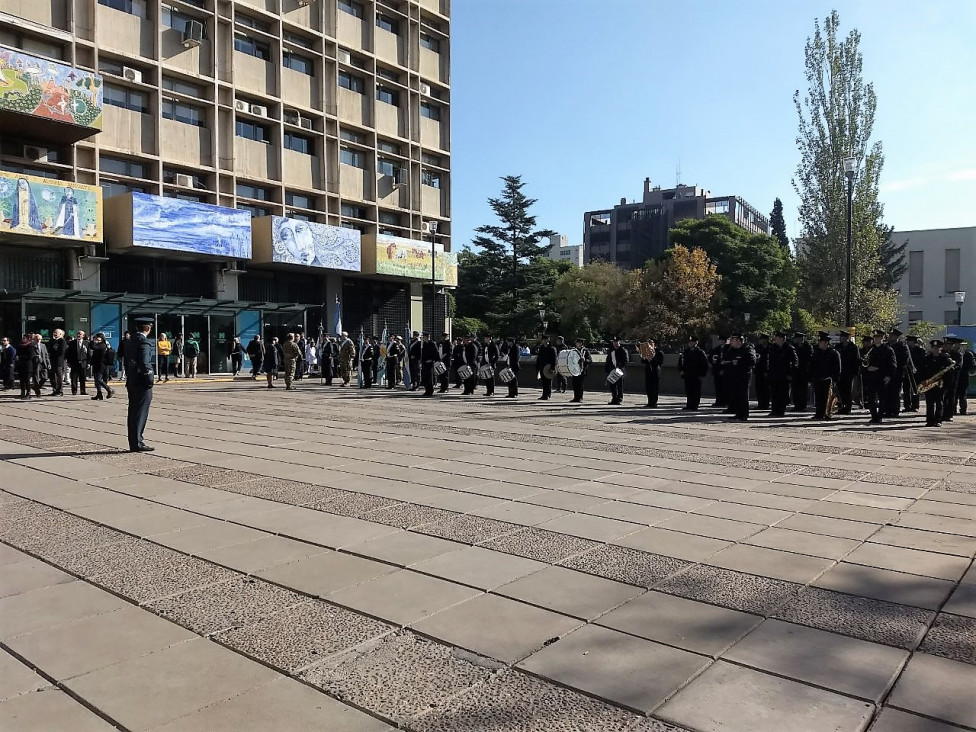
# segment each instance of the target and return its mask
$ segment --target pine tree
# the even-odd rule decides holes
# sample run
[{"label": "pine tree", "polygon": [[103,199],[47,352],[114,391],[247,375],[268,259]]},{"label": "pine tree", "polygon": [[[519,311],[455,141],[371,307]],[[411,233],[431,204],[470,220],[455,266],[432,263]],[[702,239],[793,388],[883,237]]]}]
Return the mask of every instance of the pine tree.
[{"label": "pine tree", "polygon": [[789,239],[786,232],[786,224],[783,212],[783,205],[781,200],[778,196],[774,201],[774,205],[770,217],[770,223],[772,235],[777,239],[784,250],[789,251]]}]

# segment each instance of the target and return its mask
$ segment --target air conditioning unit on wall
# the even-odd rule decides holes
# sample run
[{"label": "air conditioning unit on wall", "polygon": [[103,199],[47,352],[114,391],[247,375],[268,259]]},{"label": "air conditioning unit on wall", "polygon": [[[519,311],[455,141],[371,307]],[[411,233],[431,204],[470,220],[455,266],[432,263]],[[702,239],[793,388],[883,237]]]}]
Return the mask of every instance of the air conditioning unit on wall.
[{"label": "air conditioning unit on wall", "polygon": [[250,104],[245,101],[241,100],[235,100],[235,111],[248,113],[252,110]]},{"label": "air conditioning unit on wall", "polygon": [[136,69],[128,67],[123,67],[122,72],[122,77],[131,82],[141,83],[143,79],[142,72]]},{"label": "air conditioning unit on wall", "polygon": [[176,174],[175,179],[176,185],[185,187],[194,188],[195,184],[194,178],[192,175],[184,174]]},{"label": "air conditioning unit on wall", "polygon": [[32,146],[24,146],[22,152],[22,157],[35,162],[46,163],[48,162],[48,149],[42,147]]},{"label": "air conditioning unit on wall", "polygon": [[431,88],[429,84],[422,82],[419,85],[419,90],[421,94],[426,96],[430,96],[431,92]]},{"label": "air conditioning unit on wall", "polygon": [[256,105],[251,105],[250,110],[251,114],[261,117],[268,117],[268,109],[266,106]]},{"label": "air conditioning unit on wall", "polygon": [[183,32],[182,40],[185,48],[197,47],[201,45],[203,38],[203,24],[197,20],[191,20],[187,22]]},{"label": "air conditioning unit on wall", "polygon": [[348,50],[339,49],[337,53],[337,58],[340,63],[351,64],[351,54]]}]

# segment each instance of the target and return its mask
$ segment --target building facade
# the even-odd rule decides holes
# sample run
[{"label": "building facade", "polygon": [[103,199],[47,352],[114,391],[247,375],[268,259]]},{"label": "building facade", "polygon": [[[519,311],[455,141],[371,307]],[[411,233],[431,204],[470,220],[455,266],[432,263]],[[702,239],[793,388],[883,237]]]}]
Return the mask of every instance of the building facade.
[{"label": "building facade", "polygon": [[567,235],[555,234],[549,237],[551,245],[547,255],[550,260],[557,261],[568,261],[576,267],[582,267],[584,262],[583,249],[583,245],[570,245]]},{"label": "building facade", "polygon": [[[905,231],[892,232],[892,240],[898,244],[907,241],[906,254],[907,269],[897,285],[901,315],[910,324],[921,320],[940,325],[976,325],[976,227]],[[955,292],[966,292],[959,322],[960,311],[955,298]]]},{"label": "building facade", "polygon": [[641,268],[647,260],[659,257],[668,248],[668,230],[683,219],[701,219],[708,215],[723,215],[752,234],[769,234],[769,219],[738,196],[711,197],[710,192],[696,186],[679,185],[672,189],[663,189],[659,186],[652,187],[648,177],[644,182],[644,193],[641,201],[628,202],[624,199],[611,209],[591,211],[584,214],[583,238],[584,258],[587,263],[596,260],[608,261],[626,269]]},{"label": "building facade", "polygon": [[450,185],[450,0],[45,0],[8,0],[0,6],[0,333],[103,330],[115,340],[133,315],[155,315],[160,330],[199,333],[212,372],[226,368],[225,346],[234,336],[277,335],[300,326],[312,334],[339,321],[351,333],[443,328],[446,319],[444,288],[456,285],[456,267],[451,250]]}]

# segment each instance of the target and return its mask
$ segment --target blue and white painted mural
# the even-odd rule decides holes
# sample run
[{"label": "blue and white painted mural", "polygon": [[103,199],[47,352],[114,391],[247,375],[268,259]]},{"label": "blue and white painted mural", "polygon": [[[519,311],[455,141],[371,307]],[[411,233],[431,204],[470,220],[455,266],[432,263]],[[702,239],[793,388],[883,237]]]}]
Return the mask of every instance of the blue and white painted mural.
[{"label": "blue and white painted mural", "polygon": [[271,230],[272,262],[319,267],[358,272],[361,268],[361,233],[356,230],[331,226],[295,219],[273,216]]},{"label": "blue and white painted mural", "polygon": [[251,257],[251,233],[250,212],[177,199],[132,192],[133,219],[132,240],[133,246],[189,252],[220,256],[232,259],[247,259]]}]

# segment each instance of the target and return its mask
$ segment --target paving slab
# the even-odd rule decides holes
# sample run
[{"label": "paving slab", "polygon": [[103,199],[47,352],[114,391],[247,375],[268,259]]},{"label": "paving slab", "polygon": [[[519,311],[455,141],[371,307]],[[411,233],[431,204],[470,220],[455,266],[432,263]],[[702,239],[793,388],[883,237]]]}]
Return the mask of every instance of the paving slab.
[{"label": "paving slab", "polygon": [[50,688],[14,697],[0,704],[0,729],[9,730],[69,730],[73,732],[112,732],[116,728],[58,689]]},{"label": "paving slab", "polygon": [[0,649],[0,702],[24,694],[49,686],[49,682],[39,675],[35,671],[7,652]]},{"label": "paving slab", "polygon": [[407,567],[425,560],[464,548],[466,545],[438,538],[406,531],[399,531],[347,547],[347,551],[402,567]]},{"label": "paving slab", "polygon": [[842,558],[860,544],[858,540],[835,537],[801,531],[772,527],[746,540],[747,544],[828,559],[837,560]]},{"label": "paving slab", "polygon": [[760,616],[745,613],[654,591],[650,591],[597,619],[597,624],[637,636],[708,656],[717,656],[762,621]]},{"label": "paving slab", "polygon": [[201,555],[212,550],[265,538],[267,534],[257,530],[223,521],[209,519],[203,524],[195,527],[155,536],[152,541],[188,554]]},{"label": "paving slab", "polygon": [[331,602],[401,625],[407,625],[481,594],[478,590],[407,570],[398,570],[352,587],[333,592],[329,597]]},{"label": "paving slab", "polygon": [[728,541],[678,532],[656,527],[652,527],[617,539],[614,543],[626,547],[682,559],[693,562],[699,562],[731,545]]},{"label": "paving slab", "polygon": [[244,573],[254,573],[267,568],[331,551],[321,547],[277,536],[264,536],[256,540],[215,549],[202,550],[199,555],[210,561]]},{"label": "paving slab", "polygon": [[757,533],[767,527],[762,525],[695,514],[689,514],[684,516],[673,518],[661,523],[659,527],[686,533],[731,541],[741,541]]},{"label": "paving slab", "polygon": [[906,711],[914,712],[950,723],[970,727],[976,727],[976,696],[972,692],[976,687],[976,666],[922,653],[915,653],[899,679],[888,701],[888,705]]},{"label": "paving slab", "polygon": [[650,587],[666,578],[687,568],[689,563],[675,558],[615,545],[604,545],[594,550],[568,559],[560,564],[565,566],[602,577],[643,587]]},{"label": "paving slab", "polygon": [[854,539],[863,541],[879,531],[880,527],[876,524],[842,519],[838,519],[801,513],[777,523],[777,528],[782,528],[821,534],[842,538]]},{"label": "paving slab", "polygon": [[532,673],[636,711],[645,713],[656,707],[710,662],[707,657],[644,640],[609,629],[591,625],[580,629],[539,651],[520,663],[519,667]]},{"label": "paving slab", "polygon": [[0,565],[0,598],[16,595],[33,590],[73,581],[75,577],[25,554],[20,554],[22,560]]},{"label": "paving slab", "polygon": [[5,640],[34,631],[66,623],[89,616],[114,611],[125,605],[124,601],[81,581],[72,581],[0,599],[0,639]]},{"label": "paving slab", "polygon": [[592,540],[537,528],[532,526],[483,543],[482,547],[544,562],[553,563],[598,547],[600,543]]},{"label": "paving slab", "polygon": [[602,542],[610,541],[635,532],[643,528],[640,524],[624,521],[620,521],[602,517],[578,513],[570,514],[551,520],[539,525],[539,528]]},{"label": "paving slab", "polygon": [[790,680],[773,676],[719,661],[708,669],[654,713],[661,719],[702,732],[824,732],[858,732],[866,728],[874,709],[874,705]]},{"label": "paving slab", "polygon": [[976,618],[976,585],[968,584],[960,584],[953,592],[943,609],[946,612],[969,617]]},{"label": "paving slab", "polygon": [[457,551],[444,554],[412,565],[413,570],[484,590],[490,590],[536,572],[549,566],[540,562],[480,547],[467,547]]},{"label": "paving slab", "polygon": [[697,565],[658,585],[657,589],[662,592],[755,614],[766,615],[797,594],[801,588],[799,584],[719,568]]},{"label": "paving slab", "polygon": [[707,559],[707,564],[741,572],[803,584],[808,583],[834,564],[833,560],[826,559],[761,547],[743,545],[739,544],[725,549]]},{"label": "paving slab", "polygon": [[913,574],[953,581],[958,580],[970,566],[970,558],[872,543],[868,542],[862,545],[845,557],[846,562]]},{"label": "paving slab", "polygon": [[864,597],[877,599],[929,609],[937,609],[953,589],[954,584],[949,581],[843,562],[833,567],[815,581],[814,586]]},{"label": "paving slab", "polygon": [[171,563],[135,562],[118,571],[94,576],[88,579],[93,582],[138,603],[144,603],[180,593],[199,587],[230,582],[238,577],[236,573],[205,561],[183,556],[178,560]]},{"label": "paving slab", "polygon": [[396,529],[383,524],[350,517],[326,514],[318,511],[309,511],[308,518],[300,523],[284,527],[280,533],[290,537],[332,548],[340,548],[354,545],[367,540],[395,532]]},{"label": "paving slab", "polygon": [[319,597],[324,597],[338,590],[360,584],[389,573],[396,571],[396,567],[347,554],[331,551],[323,553],[267,568],[254,573],[259,577],[295,590]]},{"label": "paving slab", "polygon": [[960,727],[928,718],[886,707],[881,712],[871,729],[871,732],[964,732]]},{"label": "paving slab", "polygon": [[965,557],[972,557],[976,552],[976,539],[949,534],[905,528],[896,526],[884,526],[870,538],[871,542],[887,545],[955,555]]},{"label": "paving slab", "polygon": [[590,620],[640,594],[644,591],[634,586],[602,578],[565,568],[552,566],[495,589],[494,593],[585,620]]},{"label": "paving slab", "polygon": [[968,617],[946,613],[940,613],[920,646],[920,650],[930,654],[976,665],[976,619]]}]

